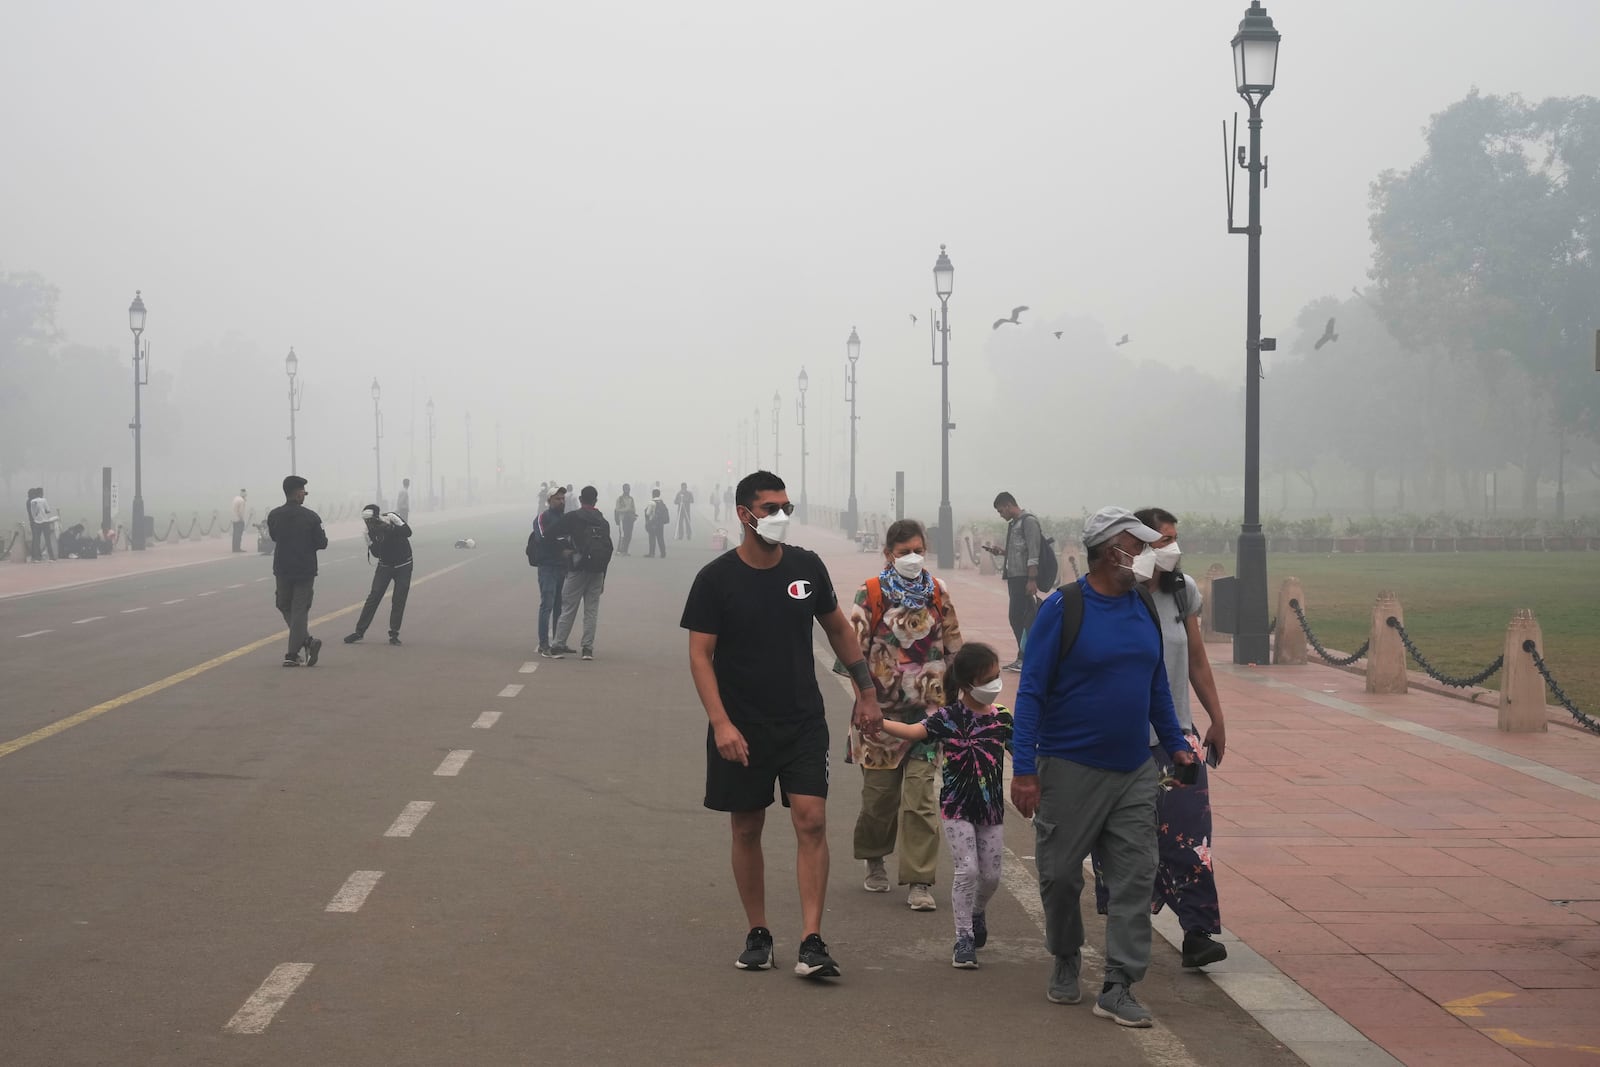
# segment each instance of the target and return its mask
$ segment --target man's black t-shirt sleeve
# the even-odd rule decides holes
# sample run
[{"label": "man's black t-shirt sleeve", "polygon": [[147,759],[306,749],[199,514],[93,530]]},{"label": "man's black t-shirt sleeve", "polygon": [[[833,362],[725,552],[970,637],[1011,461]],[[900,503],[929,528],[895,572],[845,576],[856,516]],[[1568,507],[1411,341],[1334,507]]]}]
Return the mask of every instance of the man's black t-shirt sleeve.
[{"label": "man's black t-shirt sleeve", "polygon": [[820,558],[814,553],[808,553],[814,565],[815,576],[813,580],[814,604],[814,615],[820,618],[833,612],[838,606],[837,595],[826,567]]},{"label": "man's black t-shirt sleeve", "polygon": [[697,575],[685,604],[680,624],[681,628],[696,632],[716,635],[720,632],[721,616],[718,597],[711,574],[711,568],[705,568]]}]

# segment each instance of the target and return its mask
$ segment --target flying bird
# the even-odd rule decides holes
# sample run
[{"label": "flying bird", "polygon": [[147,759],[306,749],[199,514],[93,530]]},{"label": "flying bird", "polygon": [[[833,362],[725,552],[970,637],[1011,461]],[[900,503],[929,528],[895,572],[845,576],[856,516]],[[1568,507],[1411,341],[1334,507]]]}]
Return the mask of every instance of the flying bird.
[{"label": "flying bird", "polygon": [[1335,318],[1330,317],[1325,326],[1323,334],[1314,344],[1314,350],[1320,350],[1326,343],[1338,341],[1339,336],[1335,331]]},{"label": "flying bird", "polygon": [[1122,337],[1113,344],[1119,347],[1126,344],[1130,341],[1129,335],[1125,333],[1121,336]]},{"label": "flying bird", "polygon": [[1063,331],[1054,331],[1054,336],[1058,341],[1062,337]]},{"label": "flying bird", "polygon": [[1003,324],[1009,323],[1020,325],[1019,317],[1021,312],[1029,310],[1028,305],[1013,307],[1009,318],[996,319],[992,326],[992,330],[996,330]]},{"label": "flying bird", "polygon": [[909,317],[912,325],[915,326],[917,322],[917,316],[914,314],[910,314]]}]

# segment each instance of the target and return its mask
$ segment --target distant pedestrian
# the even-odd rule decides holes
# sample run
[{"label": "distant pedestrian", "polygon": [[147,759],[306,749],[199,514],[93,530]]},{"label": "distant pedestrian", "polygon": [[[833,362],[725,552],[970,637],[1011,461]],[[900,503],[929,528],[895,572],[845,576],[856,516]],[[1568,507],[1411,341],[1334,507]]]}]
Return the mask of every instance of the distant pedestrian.
[{"label": "distant pedestrian", "polygon": [[694,500],[694,495],[685,482],[680,484],[680,489],[676,495],[674,501],[677,507],[678,518],[676,536],[678,540],[692,539],[692,507]]},{"label": "distant pedestrian", "polygon": [[637,516],[637,508],[631,493],[631,485],[625,482],[615,504],[613,517],[619,529],[618,554],[625,556],[629,555],[633,529]]},{"label": "distant pedestrian", "polygon": [[987,644],[965,644],[951,661],[947,679],[955,699],[928,714],[920,723],[907,724],[885,718],[883,732],[910,742],[932,742],[939,746],[943,759],[943,779],[939,806],[944,834],[951,851],[954,869],[951,894],[957,937],[951,957],[954,968],[977,969],[976,950],[984,947],[988,938],[985,906],[999,887],[1004,849],[1003,822],[1005,803],[1002,783],[1005,752],[1011,747],[1012,715],[996,702],[1002,689],[999,655]]},{"label": "distant pedestrian", "polygon": [[392,582],[394,587],[389,626],[389,644],[397,646],[401,644],[399,635],[414,569],[411,541],[412,530],[398,512],[382,513],[378,505],[372,504],[363,509],[362,516],[365,525],[369,558],[376,560],[372,585],[355,629],[343,639],[347,645],[362,640],[376,613],[386,591]]},{"label": "distant pedestrian", "polygon": [[604,590],[606,574],[613,551],[609,524],[597,507],[598,491],[593,485],[587,485],[579,492],[580,510],[565,515],[559,527],[559,536],[569,554],[569,565],[562,592],[562,609],[551,652],[557,655],[571,654],[572,649],[567,645],[581,600],[584,610],[584,627],[580,651],[583,661],[593,660],[599,612],[599,603]]},{"label": "distant pedestrian", "polygon": [[232,552],[237,553],[244,552],[242,545],[242,540],[247,518],[247,489],[241,488],[237,496],[233,499],[231,507],[232,525]]},{"label": "distant pedestrian", "polygon": [[545,658],[561,658],[551,650],[550,631],[559,621],[562,609],[562,587],[565,579],[566,565],[557,531],[565,510],[566,494],[564,489],[558,487],[547,496],[547,507],[535,520],[528,544],[528,559],[537,568],[539,592],[537,620],[538,654]]},{"label": "distant pedestrian", "polygon": [[1004,546],[985,545],[990,554],[1003,557],[1002,576],[1007,585],[1009,601],[1008,619],[1019,649],[1016,658],[1005,666],[1006,671],[1021,672],[1026,640],[1037,610],[1039,589],[1037,583],[1041,554],[1045,547],[1043,533],[1037,517],[1020,507],[1011,492],[1000,492],[993,501],[994,510],[1008,523]]},{"label": "distant pedestrian", "polygon": [[713,512],[713,520],[719,522],[722,520],[722,493],[720,483],[714,485],[710,496]]},{"label": "distant pedestrian", "polygon": [[735,491],[733,487],[729,486],[724,490],[723,499],[723,507],[728,522],[737,521],[735,510]]},{"label": "distant pedestrian", "polygon": [[1011,799],[1023,818],[1034,818],[1036,864],[1045,919],[1046,947],[1055,959],[1046,998],[1061,1005],[1078,1003],[1084,925],[1080,906],[1084,858],[1098,850],[1109,892],[1104,982],[1093,1013],[1130,1027],[1152,1026],[1151,1013],[1134,998],[1131,987],[1144,978],[1150,960],[1152,889],[1157,866],[1156,801],[1161,777],[1148,740],[1151,729],[1180,775],[1191,772],[1196,758],[1178,722],[1168,683],[1158,611],[1139,575],[1149,576],[1149,545],[1162,537],[1125,509],[1110,506],[1090,517],[1083,527],[1089,574],[1053,592],[1043,603],[1032,631],[1016,702]]},{"label": "distant pedestrian", "polygon": [[856,686],[852,723],[867,737],[877,736],[881,719],[871,677],[854,628],[839,603],[826,567],[816,553],[784,545],[793,508],[781,478],[761,470],[740,482],[737,501],[746,530],[740,545],[701,568],[690,591],[680,623],[689,633],[690,673],[708,717],[705,807],[730,814],[733,876],[749,928],[743,950],[735,962],[738,969],[763,970],[773,965],[774,941],[767,924],[762,833],[776,784],[795,830],[802,933],[795,974],[815,978],[838,976],[840,970],[820,935],[828,876],[826,807],[829,779],[829,733],[814,663],[813,622],[819,623]]},{"label": "distant pedestrian", "polygon": [[44,562],[41,546],[48,553],[49,561],[54,562],[58,557],[57,544],[60,516],[53,509],[46,498],[42,486],[28,490],[28,512],[32,542],[32,557],[35,562]]},{"label": "distant pedestrian", "polygon": [[318,572],[317,552],[328,547],[328,540],[319,515],[303,505],[308,492],[306,478],[290,475],[282,481],[286,503],[267,514],[267,531],[274,545],[273,572],[276,579],[276,605],[289,628],[287,649],[283,661],[285,667],[299,666],[304,651],[306,667],[317,665],[322,642],[308,633],[308,617],[313,598],[314,582]]},{"label": "distant pedestrian", "polygon": [[402,482],[402,488],[398,495],[396,504],[395,513],[399,516],[403,523],[409,523],[410,499],[409,488],[411,483],[409,478],[404,478]]},{"label": "distant pedestrian", "polygon": [[646,509],[644,521],[648,538],[649,548],[647,558],[656,557],[658,549],[661,559],[666,557],[664,534],[665,528],[670,521],[670,516],[666,502],[661,499],[660,489],[652,489],[652,498]]}]

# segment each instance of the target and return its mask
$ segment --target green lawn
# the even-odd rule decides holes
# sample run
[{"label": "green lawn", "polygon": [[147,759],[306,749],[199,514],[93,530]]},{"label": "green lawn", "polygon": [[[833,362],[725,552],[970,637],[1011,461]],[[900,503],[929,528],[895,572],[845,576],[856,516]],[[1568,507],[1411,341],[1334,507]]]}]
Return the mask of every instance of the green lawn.
[{"label": "green lawn", "polygon": [[[1306,615],[1313,630],[1325,646],[1352,652],[1367,638],[1372,606],[1380,591],[1394,591],[1403,606],[1406,629],[1418,649],[1443,672],[1458,676],[1472,675],[1502,653],[1507,625],[1515,608],[1531,608],[1543,631],[1545,659],[1558,682],[1586,713],[1600,713],[1600,552],[1487,552],[1479,553],[1269,554],[1270,611],[1275,611],[1279,584],[1288,577],[1298,578],[1304,587]],[[1211,563],[1221,563],[1227,573],[1236,573],[1235,559],[1211,555],[1185,555],[1184,571],[1202,576]],[[1485,684],[1498,689],[1499,676]]]}]

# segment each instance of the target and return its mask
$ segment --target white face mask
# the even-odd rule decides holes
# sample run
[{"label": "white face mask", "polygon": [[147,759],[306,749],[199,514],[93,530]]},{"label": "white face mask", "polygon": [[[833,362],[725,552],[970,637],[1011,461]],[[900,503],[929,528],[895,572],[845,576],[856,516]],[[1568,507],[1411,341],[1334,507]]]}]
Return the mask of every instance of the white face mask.
[{"label": "white face mask", "polygon": [[914,581],[924,570],[924,556],[915,552],[895,558],[892,565],[901,578],[907,581]]},{"label": "white face mask", "polygon": [[780,511],[774,514],[760,517],[755,524],[751,527],[758,536],[771,545],[779,545],[785,542],[791,517]]},{"label": "white face mask", "polygon": [[1002,692],[1003,682],[998,677],[987,684],[970,687],[969,693],[975,703],[985,706],[992,705]]},{"label": "white face mask", "polygon": [[1156,569],[1156,554],[1147,545],[1139,555],[1131,557],[1131,563],[1126,566],[1138,581],[1147,581],[1153,577]]},{"label": "white face mask", "polygon": [[1163,547],[1152,549],[1155,559],[1157,569],[1164,572],[1172,572],[1178,568],[1182,555],[1178,542]]}]

